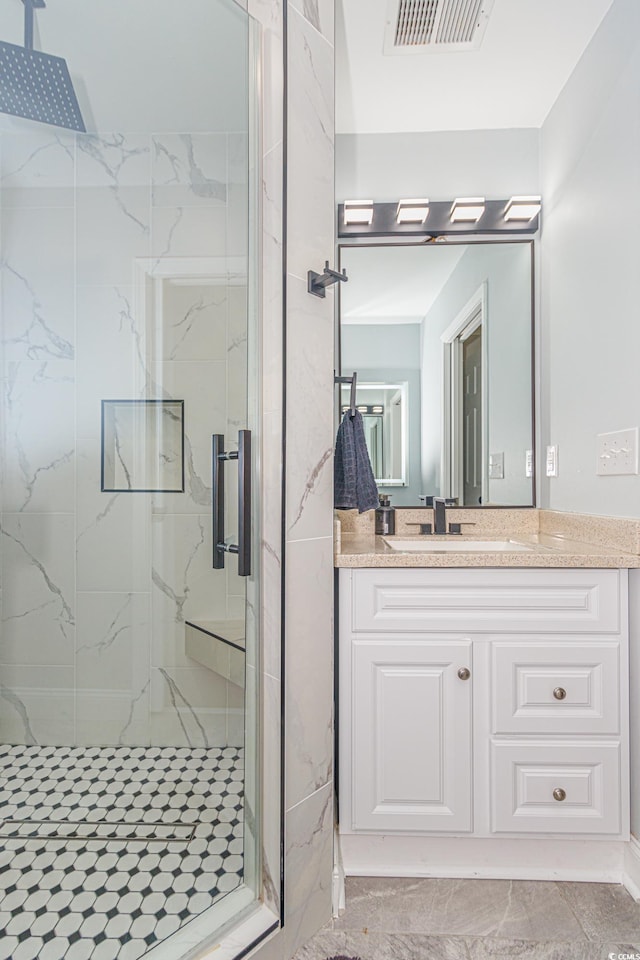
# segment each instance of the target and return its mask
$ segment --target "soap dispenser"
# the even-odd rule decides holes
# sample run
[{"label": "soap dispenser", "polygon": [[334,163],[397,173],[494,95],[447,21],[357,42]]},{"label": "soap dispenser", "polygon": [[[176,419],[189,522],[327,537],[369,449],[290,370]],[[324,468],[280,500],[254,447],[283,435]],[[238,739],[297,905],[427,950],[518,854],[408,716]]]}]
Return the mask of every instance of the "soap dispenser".
[{"label": "soap dispenser", "polygon": [[391,495],[379,494],[379,506],[375,512],[375,531],[376,535],[393,535],[395,532],[395,510],[390,504]]}]

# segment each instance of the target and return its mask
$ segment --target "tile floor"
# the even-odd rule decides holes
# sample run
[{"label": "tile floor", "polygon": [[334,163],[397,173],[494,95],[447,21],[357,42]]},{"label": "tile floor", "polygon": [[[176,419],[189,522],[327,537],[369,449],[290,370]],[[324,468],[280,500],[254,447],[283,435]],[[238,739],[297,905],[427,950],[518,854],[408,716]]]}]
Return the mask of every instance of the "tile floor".
[{"label": "tile floor", "polygon": [[236,748],[201,749],[108,747],[104,748],[1,746],[0,754],[0,960],[137,960],[242,880],[243,770],[242,752]]},{"label": "tile floor", "polygon": [[352,878],[347,880],[347,908],[344,916],[328,925],[296,954],[296,960],[321,960],[338,954],[369,960],[602,960],[640,957],[640,907],[622,886],[590,883],[483,880]]}]

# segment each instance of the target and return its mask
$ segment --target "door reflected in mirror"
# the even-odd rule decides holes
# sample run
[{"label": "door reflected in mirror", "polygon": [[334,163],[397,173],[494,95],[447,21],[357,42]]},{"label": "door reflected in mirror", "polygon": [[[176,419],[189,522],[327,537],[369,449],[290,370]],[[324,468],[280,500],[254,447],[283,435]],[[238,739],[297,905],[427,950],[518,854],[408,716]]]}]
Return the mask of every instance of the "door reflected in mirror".
[{"label": "door reflected in mirror", "polygon": [[[501,242],[410,244],[356,244],[340,246],[340,268],[346,268],[350,280],[340,292],[340,369],[358,372],[357,404],[362,413],[374,475],[381,492],[392,493],[394,506],[418,505],[423,497],[446,496],[465,506],[530,506],[534,504],[533,467],[532,240]],[[348,388],[341,391],[341,408],[348,406]]]}]

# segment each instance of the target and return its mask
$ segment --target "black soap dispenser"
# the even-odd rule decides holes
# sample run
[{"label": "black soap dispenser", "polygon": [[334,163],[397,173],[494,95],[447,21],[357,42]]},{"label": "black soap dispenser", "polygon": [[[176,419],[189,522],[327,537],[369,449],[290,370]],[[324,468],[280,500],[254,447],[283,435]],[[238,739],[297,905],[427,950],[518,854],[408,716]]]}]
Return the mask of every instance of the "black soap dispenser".
[{"label": "black soap dispenser", "polygon": [[390,504],[390,495],[380,494],[379,499],[380,506],[375,510],[375,531],[376,535],[393,535],[395,532],[395,510]]}]

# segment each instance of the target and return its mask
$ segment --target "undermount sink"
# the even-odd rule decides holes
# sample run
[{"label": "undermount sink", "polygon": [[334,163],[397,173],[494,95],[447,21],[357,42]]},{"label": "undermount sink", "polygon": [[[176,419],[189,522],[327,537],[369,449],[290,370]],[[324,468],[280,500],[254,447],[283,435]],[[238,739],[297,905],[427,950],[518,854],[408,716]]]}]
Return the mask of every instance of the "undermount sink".
[{"label": "undermount sink", "polygon": [[394,550],[404,552],[434,553],[438,552],[453,553],[470,552],[514,552],[531,551],[533,547],[516,541],[508,540],[468,540],[455,535],[451,540],[432,540],[426,535],[421,540],[411,539],[400,539],[384,538],[384,542]]}]

